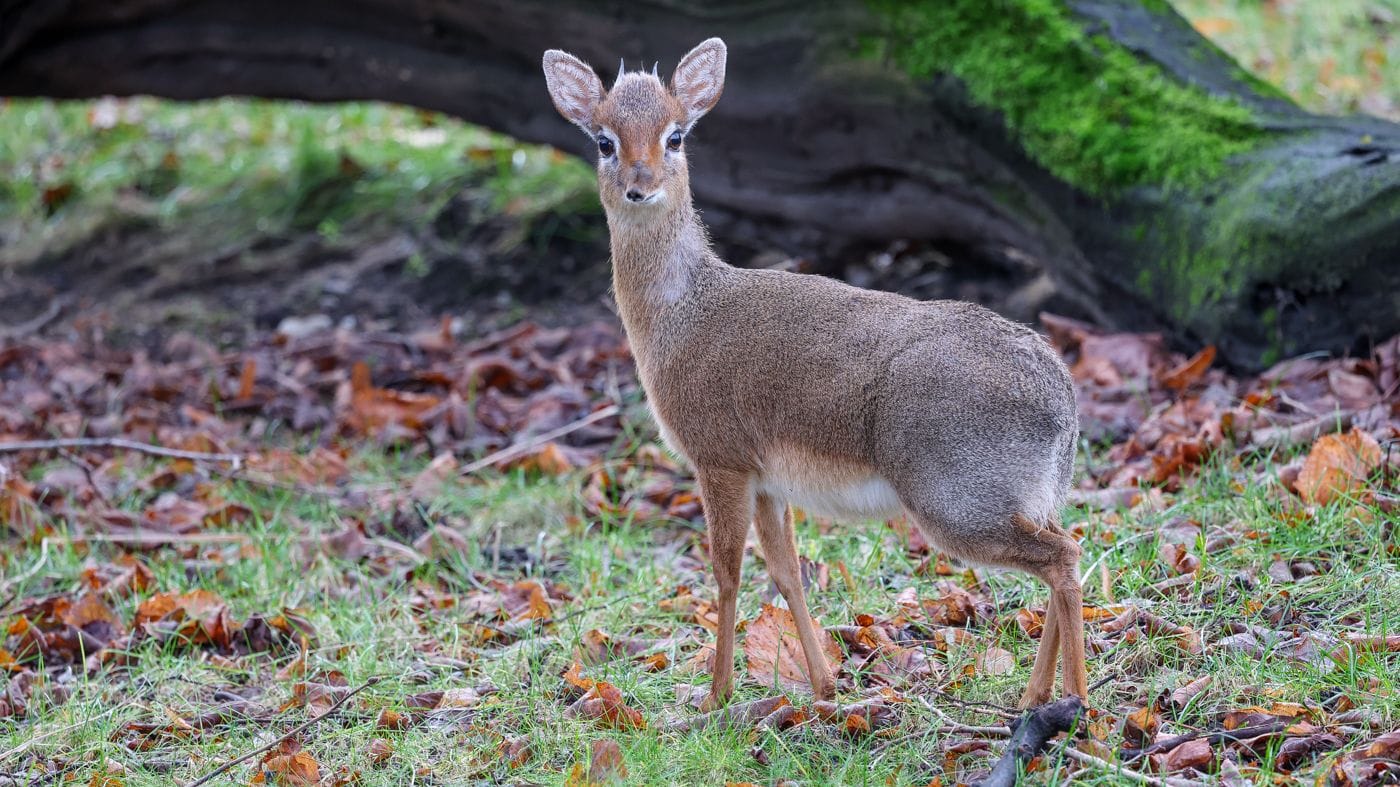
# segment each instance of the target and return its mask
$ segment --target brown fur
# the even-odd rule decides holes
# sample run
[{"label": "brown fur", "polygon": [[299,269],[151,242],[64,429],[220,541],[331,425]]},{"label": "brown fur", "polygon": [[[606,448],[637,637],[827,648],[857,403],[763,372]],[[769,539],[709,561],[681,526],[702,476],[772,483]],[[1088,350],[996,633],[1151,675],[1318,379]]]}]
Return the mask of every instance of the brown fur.
[{"label": "brown fur", "polygon": [[710,705],[724,703],[732,689],[735,607],[742,554],[750,523],[755,522],[770,574],[795,616],[816,695],[830,698],[835,687],[803,598],[788,502],[824,507],[845,518],[881,517],[904,511],[941,549],[967,560],[1030,571],[1052,589],[1043,638],[1023,704],[1049,700],[1058,656],[1063,656],[1065,692],[1087,695],[1077,544],[1057,523],[1072,469],[1078,425],[1073,390],[1063,362],[1037,334],[970,303],[920,302],[889,293],[862,290],[822,277],[729,267],[714,254],[691,202],[685,151],[666,148],[671,130],[687,131],[719,99],[726,64],[723,42],[710,38],[681,60],[669,88],[653,75],[629,72],[607,91],[589,67],[566,53],[550,50],[543,61],[555,107],[592,137],[615,142],[614,155],[600,155],[597,179],[611,234],[615,294],[648,399],[668,444],[695,466],[707,520],[719,593],[720,625]]}]

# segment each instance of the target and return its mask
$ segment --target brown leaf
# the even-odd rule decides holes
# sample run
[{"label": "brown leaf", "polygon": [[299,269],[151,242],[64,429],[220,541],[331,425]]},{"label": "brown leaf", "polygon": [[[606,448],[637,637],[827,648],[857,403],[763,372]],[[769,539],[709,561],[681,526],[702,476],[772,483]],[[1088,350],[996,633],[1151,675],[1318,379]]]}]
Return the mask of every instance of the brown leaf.
[{"label": "brown leaf", "polygon": [[1143,748],[1152,743],[1161,725],[1162,721],[1156,704],[1153,703],[1129,713],[1124,719],[1123,734],[1125,742],[1133,748]]},{"label": "brown leaf", "polygon": [[376,737],[371,740],[367,749],[367,754],[373,767],[379,767],[385,764],[392,755],[394,751],[393,745],[386,739]]},{"label": "brown leaf", "polygon": [[1306,706],[1290,702],[1276,702],[1269,707],[1253,706],[1228,712],[1223,719],[1223,724],[1226,730],[1232,730],[1282,719],[1306,718],[1311,717],[1311,712]]},{"label": "brown leaf", "polygon": [[1200,559],[1191,553],[1184,544],[1173,543],[1162,543],[1159,549],[1159,557],[1175,574],[1182,575],[1196,574],[1200,566]]},{"label": "brown leaf", "polygon": [[528,762],[532,754],[528,739],[522,736],[506,738],[501,741],[500,748],[501,756],[510,768],[519,768]]},{"label": "brown leaf", "polygon": [[[811,690],[804,657],[792,613],[788,610],[765,604],[756,620],[750,623],[745,632],[744,650],[749,676],[770,687],[791,690]],[[828,665],[841,662],[840,648],[830,634],[818,626],[816,634]]]},{"label": "brown leaf", "polygon": [[1312,447],[1297,480],[1297,489],[1304,500],[1312,503],[1325,504],[1336,498],[1352,494],[1364,488],[1368,476],[1381,462],[1382,454],[1379,444],[1368,432],[1354,428],[1343,435],[1329,434],[1319,438]]},{"label": "brown leaf", "polygon": [[457,687],[443,691],[436,708],[469,708],[474,706],[481,700],[482,696],[474,687]]},{"label": "brown leaf", "polygon": [[946,582],[939,582],[944,594],[937,599],[922,601],[922,607],[930,622],[937,625],[960,626],[965,625],[974,619],[977,613],[975,597],[966,590],[956,585]]},{"label": "brown leaf", "polygon": [[283,742],[263,759],[260,771],[254,779],[254,783],[268,783],[290,787],[315,787],[320,781],[321,776],[318,762],[296,742],[291,740]]},{"label": "brown leaf", "polygon": [[1015,668],[1015,658],[1009,651],[993,646],[985,649],[977,654],[975,661],[978,670],[988,675],[1003,675],[1012,672]]},{"label": "brown leaf", "polygon": [[1014,618],[1017,625],[1026,636],[1032,639],[1039,639],[1043,631],[1044,621],[1044,611],[1040,609],[1021,608],[1016,611]]},{"label": "brown leaf", "polygon": [[628,775],[621,750],[616,741],[609,739],[593,740],[592,745],[592,751],[587,776],[589,782],[599,784],[622,779]]},{"label": "brown leaf", "polygon": [[1185,708],[1190,702],[1210,685],[1213,679],[1209,674],[1191,682],[1173,691],[1170,696],[1170,704],[1178,710]]},{"label": "brown leaf", "polygon": [[409,718],[405,715],[391,709],[386,709],[381,710],[376,720],[375,728],[384,730],[403,731],[409,727]]},{"label": "brown leaf", "polygon": [[1187,769],[1192,769],[1204,772],[1209,770],[1215,759],[1213,750],[1209,742],[1203,739],[1196,739],[1184,743],[1174,748],[1166,754],[1163,760],[1163,769],[1169,772],[1175,772]]},{"label": "brown leaf", "polygon": [[582,677],[579,671],[579,665],[575,663],[564,675],[566,697],[572,692],[583,688],[583,693],[565,711],[565,716],[596,719],[602,726],[617,729],[641,729],[647,726],[645,720],[639,711],[626,705],[620,690],[611,684]]}]

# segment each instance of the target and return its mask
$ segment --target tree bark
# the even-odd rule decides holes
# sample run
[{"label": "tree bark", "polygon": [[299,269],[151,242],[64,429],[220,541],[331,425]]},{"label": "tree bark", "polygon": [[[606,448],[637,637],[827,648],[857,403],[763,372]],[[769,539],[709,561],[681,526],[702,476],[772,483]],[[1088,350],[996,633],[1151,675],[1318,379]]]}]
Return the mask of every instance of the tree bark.
[{"label": "tree bark", "polygon": [[[527,0],[0,0],[0,94],[70,98],[150,93],[180,99],[246,95],[325,101],[377,98],[439,110],[519,137],[587,155],[592,145],[550,107],[538,63],[545,48],[565,48],[593,63],[607,82],[620,55],[635,69],[673,62],[703,37],[719,34],[731,47],[726,94],[690,142],[694,192],[715,235],[733,245],[771,246],[828,260],[865,243],[902,239],[936,242],[987,262],[1033,260],[1052,274],[1060,290],[1095,320],[1121,329],[1163,329],[1182,344],[1214,343],[1235,367],[1256,368],[1300,351],[1350,351],[1400,330],[1400,126],[1371,118],[1311,116],[1250,79],[1160,0],[1063,0],[1050,12],[1025,0],[942,0],[923,4],[852,0],[816,4],[787,0],[653,0],[596,2]],[[979,47],[1006,45],[1008,75],[940,33],[960,23]],[[1070,93],[1038,91],[1020,57],[1044,58]],[[1088,123],[1065,117],[1063,133],[1049,124],[1044,111],[1082,106]],[[1175,129],[1200,115],[1188,138],[1172,139]],[[1154,149],[1150,134],[1160,122],[1165,148]],[[1020,79],[1031,95],[1007,92]]]}]

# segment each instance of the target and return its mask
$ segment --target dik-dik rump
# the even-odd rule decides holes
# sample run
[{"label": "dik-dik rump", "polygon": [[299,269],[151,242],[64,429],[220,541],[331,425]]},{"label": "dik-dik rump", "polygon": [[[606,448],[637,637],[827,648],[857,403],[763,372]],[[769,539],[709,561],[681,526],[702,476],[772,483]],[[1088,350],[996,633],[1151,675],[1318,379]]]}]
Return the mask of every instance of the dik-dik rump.
[{"label": "dik-dik rump", "polygon": [[863,290],[820,276],[734,268],[714,254],[689,192],[686,140],[696,123],[721,98],[727,59],[725,43],[711,37],[684,56],[667,85],[653,72],[621,73],[609,90],[587,64],[564,51],[550,50],[542,57],[547,86],[556,109],[597,143],[597,181],[610,232],[615,296],[645,392],[665,442],[693,466],[703,503],[718,591],[719,629],[708,708],[723,704],[732,692],[737,589],[747,532],[754,522],[770,575],[794,615],[815,696],[830,700],[835,688],[804,599],[789,504],[836,519],[861,520],[907,515],[940,550],[968,561],[1028,571],[1051,588],[1041,643],[1022,705],[1040,704],[1051,697],[1058,653],[1062,655],[1064,692],[1087,696],[1077,544],[1060,526],[1057,516],[1070,482],[1077,438],[1076,404],[1064,363],[1037,334],[976,305],[951,301],[921,302],[890,293]]}]

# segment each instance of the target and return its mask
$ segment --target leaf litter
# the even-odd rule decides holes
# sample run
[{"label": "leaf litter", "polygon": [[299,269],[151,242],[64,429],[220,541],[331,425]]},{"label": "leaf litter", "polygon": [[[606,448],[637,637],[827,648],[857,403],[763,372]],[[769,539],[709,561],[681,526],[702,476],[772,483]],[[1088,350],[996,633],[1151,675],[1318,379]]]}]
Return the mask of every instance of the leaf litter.
[{"label": "leaf litter", "polygon": [[[323,713],[351,690],[343,675],[312,664],[318,636],[306,610],[274,609],[239,616],[209,589],[168,585],[151,567],[173,556],[193,575],[258,556],[258,545],[240,535],[257,515],[227,492],[235,481],[327,498],[348,518],[340,530],[301,543],[301,559],[330,554],[385,576],[409,576],[409,608],[418,616],[449,609],[465,619],[458,647],[425,649],[422,663],[469,669],[476,652],[557,637],[559,623],[591,600],[549,577],[469,576],[467,589],[411,578],[414,566],[480,547],[459,523],[423,514],[471,458],[516,445],[497,471],[579,478],[580,528],[607,519],[700,521],[700,502],[682,467],[653,445],[632,443],[624,417],[606,417],[550,440],[531,442],[638,394],[625,342],[611,325],[548,329],[526,324],[472,342],[458,339],[444,326],[409,336],[332,330],[293,337],[270,334],[230,353],[186,334],[142,350],[110,346],[96,325],[61,340],[18,339],[0,348],[0,441],[121,438],[201,454],[237,454],[237,465],[88,446],[0,455],[0,532],[15,544],[64,539],[89,555],[77,587],[15,583],[33,595],[5,602],[0,666],[8,675],[0,716],[19,721],[71,697],[74,671],[91,676],[134,668],[152,647],[191,653],[234,670],[271,658],[288,694],[280,704],[229,698],[214,710],[128,723],[117,734],[128,750],[158,749],[248,720]],[[1225,462],[1267,484],[1282,517],[1305,517],[1327,505],[1396,512],[1396,441],[1400,434],[1400,338],[1378,345],[1367,358],[1290,360],[1247,380],[1214,368],[1210,347],[1188,358],[1170,351],[1159,336],[1109,333],[1046,314],[1048,336],[1072,366],[1086,439],[1110,447],[1087,467],[1073,500],[1108,524],[1123,511],[1162,511],[1208,464]],[[584,630],[558,686],[554,713],[622,736],[645,728],[676,736],[720,725],[750,729],[759,763],[771,736],[875,737],[877,748],[900,742],[912,699],[1025,668],[998,637],[1040,638],[1045,610],[1031,605],[1006,609],[979,572],[957,569],[900,521],[891,526],[931,581],[896,594],[889,616],[860,615],[819,632],[843,702],[810,702],[805,663],[789,612],[766,603],[744,626],[745,682],[778,694],[737,701],[719,711],[663,713],[590,671],[674,674],[709,669],[717,614],[707,594],[705,551],[696,544],[673,555],[675,566],[694,583],[675,587],[656,604],[669,626]],[[1170,521],[1155,551],[1160,579],[1136,598],[1086,608],[1090,652],[1106,659],[1138,642],[1158,643],[1154,662],[1117,664],[1130,688],[1137,674],[1214,653],[1271,654],[1320,670],[1400,652],[1400,638],[1346,619],[1319,635],[1288,590],[1253,592],[1300,583],[1327,570],[1327,557],[1281,557],[1256,576],[1220,577],[1210,554],[1256,536],[1244,530],[1206,540],[1199,522]],[[1213,688],[1211,675],[1197,675],[1156,696],[1094,708],[1078,749],[1152,774],[1254,776],[1261,768],[1336,785],[1378,785],[1400,772],[1400,741],[1346,691],[1329,702],[1242,704],[1203,720],[1195,709]],[[476,720],[497,698],[496,687],[481,683],[362,703],[380,734],[365,745],[366,767],[385,768],[402,758],[394,737],[421,726],[469,729],[492,740],[489,767],[530,768],[535,748],[526,737],[496,733]],[[276,784],[349,783],[360,777],[346,766],[330,769],[290,739],[262,757],[250,778]],[[1267,627],[1235,619],[1207,632],[1166,619],[1152,607],[1156,598],[1228,597],[1271,622]],[[424,469],[398,489],[356,482],[354,447],[367,443],[423,459]],[[946,721],[945,772],[967,775],[996,750],[977,726]],[[570,784],[604,784],[628,776],[622,748],[611,738],[599,740],[567,773]],[[1255,459],[1297,451],[1298,458],[1267,479],[1252,470]],[[812,578],[854,580],[842,564],[803,566]],[[26,568],[2,558],[6,585]],[[1178,718],[1191,713],[1203,730],[1183,733]]]}]

